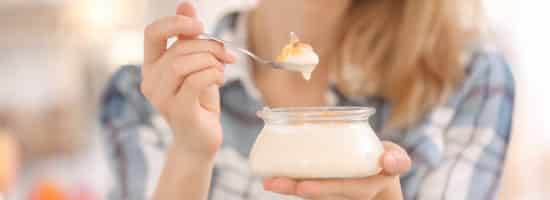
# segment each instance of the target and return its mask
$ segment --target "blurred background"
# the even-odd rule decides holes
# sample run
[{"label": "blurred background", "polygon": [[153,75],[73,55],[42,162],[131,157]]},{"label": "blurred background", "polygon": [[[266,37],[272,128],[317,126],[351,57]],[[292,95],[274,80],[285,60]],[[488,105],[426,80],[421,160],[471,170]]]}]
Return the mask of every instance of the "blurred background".
[{"label": "blurred background", "polygon": [[[0,192],[7,192],[7,183],[12,182],[9,192],[11,198],[20,199],[30,191],[43,192],[54,196],[60,193],[57,188],[70,188],[75,199],[101,199],[111,184],[98,135],[97,116],[98,102],[102,91],[111,73],[123,64],[140,64],[142,59],[143,27],[160,16],[172,15],[179,0],[0,0]],[[538,175],[550,170],[549,161],[550,155],[546,146],[550,146],[550,130],[545,112],[550,110],[549,70],[547,43],[550,32],[543,19],[550,19],[550,14],[546,13],[544,2],[511,0],[484,0],[492,37],[506,55],[514,67],[518,88],[516,112],[514,119],[514,142],[510,147],[510,155],[517,155],[507,163],[505,181],[524,184],[526,174]],[[254,5],[254,0],[194,0],[201,18],[208,28],[212,28],[212,23],[226,11]],[[503,190],[511,194],[530,194],[534,198],[546,196],[543,192],[550,184],[542,180],[529,180],[530,186],[512,187],[503,183]],[[8,181],[14,177],[4,174],[17,174],[17,181]],[[524,171],[525,164],[535,170]],[[4,163],[19,163],[12,166]]]},{"label": "blurred background", "polygon": [[[9,137],[0,137],[0,193],[4,193],[10,184],[9,196],[13,199],[23,199],[34,196],[43,196],[55,199],[60,196],[71,196],[71,199],[101,199],[112,183],[110,179],[99,136],[98,117],[98,106],[101,93],[112,72],[124,64],[141,64],[143,45],[143,27],[158,17],[174,14],[178,0],[0,0],[0,135]],[[250,5],[254,1],[238,0],[194,1],[198,8],[202,19],[208,28],[225,10],[236,9]],[[6,164],[18,162],[18,166]],[[15,182],[13,174],[18,174]],[[62,194],[68,191],[74,194]]]}]

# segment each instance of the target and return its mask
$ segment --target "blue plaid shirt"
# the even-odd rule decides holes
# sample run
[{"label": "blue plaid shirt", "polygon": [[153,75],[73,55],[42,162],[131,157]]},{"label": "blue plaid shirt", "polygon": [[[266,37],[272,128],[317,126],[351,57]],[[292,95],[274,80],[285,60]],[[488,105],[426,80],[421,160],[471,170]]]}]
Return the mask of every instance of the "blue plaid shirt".
[{"label": "blue plaid shirt", "polygon": [[[509,137],[514,95],[514,86],[509,67],[501,55],[485,47],[469,52],[466,67],[466,78],[458,86],[449,100],[444,105],[434,108],[418,123],[408,128],[378,136],[384,140],[390,140],[404,147],[413,159],[412,170],[400,177],[405,199],[493,199],[498,188]],[[170,132],[166,124],[141,94],[139,88],[140,80],[140,68],[136,66],[123,66],[112,78],[102,100],[101,121],[116,184],[109,195],[109,199],[147,199],[151,196],[164,161],[164,152],[171,138]],[[222,113],[221,121],[224,133],[224,143],[216,158],[210,195],[210,199],[221,200],[244,200],[297,199],[293,197],[275,194],[262,190],[261,178],[251,175],[247,162],[249,151],[263,124],[254,114],[263,107],[259,93],[249,77],[249,63],[243,56],[235,65],[226,68],[226,83],[221,89]],[[390,106],[386,100],[380,97],[347,98],[334,87],[330,88],[327,98],[331,105],[340,106],[367,106],[377,108],[377,113],[371,118],[371,124],[378,132],[383,125]],[[215,31],[219,36],[246,46],[245,16],[234,12],[221,20]]]}]

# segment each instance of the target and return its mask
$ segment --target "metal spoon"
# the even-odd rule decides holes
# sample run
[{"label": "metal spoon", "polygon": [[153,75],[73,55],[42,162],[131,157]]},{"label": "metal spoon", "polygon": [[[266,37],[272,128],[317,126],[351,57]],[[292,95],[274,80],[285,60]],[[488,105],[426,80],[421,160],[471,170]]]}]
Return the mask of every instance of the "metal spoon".
[{"label": "metal spoon", "polygon": [[280,62],[272,60],[265,59],[258,56],[246,49],[240,47],[228,41],[220,39],[210,34],[205,33],[201,33],[203,34],[199,35],[203,37],[201,38],[213,40],[224,44],[225,46],[238,51],[248,56],[254,60],[262,64],[268,65],[276,69],[282,69],[292,71],[298,71],[295,69],[299,69],[302,65],[294,63],[284,62]]}]

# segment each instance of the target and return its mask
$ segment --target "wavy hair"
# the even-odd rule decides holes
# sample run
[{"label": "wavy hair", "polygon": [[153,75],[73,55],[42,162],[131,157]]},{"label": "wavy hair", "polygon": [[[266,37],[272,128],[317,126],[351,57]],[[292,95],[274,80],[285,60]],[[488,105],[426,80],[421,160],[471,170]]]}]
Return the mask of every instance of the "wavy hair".
[{"label": "wavy hair", "polygon": [[332,69],[338,80],[338,88],[348,96],[354,96],[375,95],[383,97],[391,102],[392,107],[389,117],[388,122],[384,128],[404,128],[416,122],[426,113],[446,100],[453,89],[464,77],[464,63],[461,58],[468,43],[479,38],[479,31],[473,22],[477,22],[480,5],[476,0],[455,1],[451,0],[354,0],[345,16],[341,34],[338,39],[337,53],[331,60],[336,67]]}]

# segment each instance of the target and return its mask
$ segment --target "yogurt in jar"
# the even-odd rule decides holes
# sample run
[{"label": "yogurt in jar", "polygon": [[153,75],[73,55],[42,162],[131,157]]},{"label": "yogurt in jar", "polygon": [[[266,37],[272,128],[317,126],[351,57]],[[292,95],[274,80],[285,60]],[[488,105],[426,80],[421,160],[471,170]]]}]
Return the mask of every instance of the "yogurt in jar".
[{"label": "yogurt in jar", "polygon": [[[265,124],[252,149],[250,156],[250,165],[254,174],[267,177],[279,176],[297,178],[339,178],[366,177],[379,173],[381,169],[379,161],[383,151],[383,147],[380,141],[366,120],[366,115],[352,109],[352,114],[346,113],[348,107],[343,107],[336,115],[327,115],[321,114],[317,117],[315,113],[309,115],[285,117],[285,114],[269,118],[270,111],[261,111]],[[310,111],[317,109],[338,109],[334,108],[301,108]],[[288,112],[294,112],[291,107]]]}]

